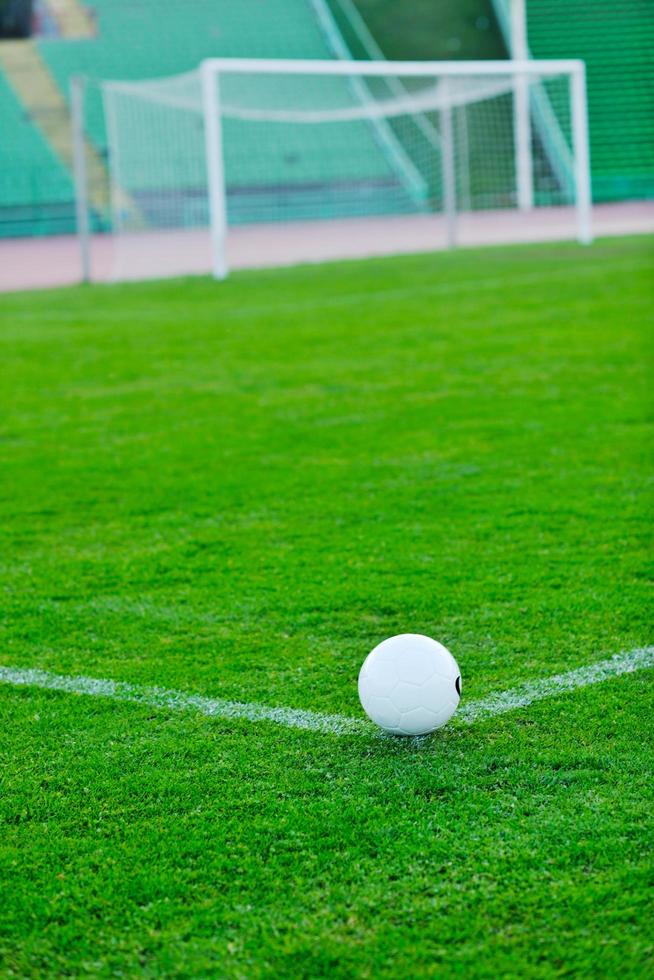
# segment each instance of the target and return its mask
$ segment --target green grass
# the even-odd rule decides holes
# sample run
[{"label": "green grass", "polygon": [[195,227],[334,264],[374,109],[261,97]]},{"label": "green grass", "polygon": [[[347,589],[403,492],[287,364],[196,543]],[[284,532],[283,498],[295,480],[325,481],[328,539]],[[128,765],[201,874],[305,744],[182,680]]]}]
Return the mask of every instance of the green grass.
[{"label": "green grass", "polygon": [[[224,285],[198,280],[6,296],[1,299],[0,663],[166,686],[221,697],[359,716],[355,677],[366,652],[387,634],[410,630],[432,634],[450,646],[462,667],[465,697],[473,698],[651,642],[651,444],[652,238],[573,246],[498,249],[236,275]],[[0,976],[15,977],[642,977],[652,970],[653,672],[643,671],[466,728],[453,726],[423,742],[323,735],[0,685]]]}]

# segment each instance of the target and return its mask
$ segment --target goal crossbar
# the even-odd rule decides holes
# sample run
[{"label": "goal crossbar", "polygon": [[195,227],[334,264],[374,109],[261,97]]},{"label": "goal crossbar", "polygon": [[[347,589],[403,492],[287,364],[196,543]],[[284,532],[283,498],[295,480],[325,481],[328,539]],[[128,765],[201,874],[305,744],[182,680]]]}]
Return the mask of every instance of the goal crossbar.
[{"label": "goal crossbar", "polygon": [[286,74],[384,77],[393,76],[411,77],[446,76],[504,75],[513,74],[541,76],[585,74],[585,62],[578,59],[518,60],[490,61],[386,61],[287,59],[211,58],[203,61],[202,70],[211,73],[227,73]]}]

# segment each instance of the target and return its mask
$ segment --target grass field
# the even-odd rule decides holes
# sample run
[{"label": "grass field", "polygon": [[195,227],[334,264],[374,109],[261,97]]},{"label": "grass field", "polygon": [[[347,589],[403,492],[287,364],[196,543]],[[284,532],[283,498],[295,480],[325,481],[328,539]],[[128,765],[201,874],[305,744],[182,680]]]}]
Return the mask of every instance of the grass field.
[{"label": "grass field", "polygon": [[[463,670],[463,703],[651,643],[651,367],[654,240],[642,238],[575,246],[499,249],[236,275],[223,285],[197,280],[4,296],[0,301],[1,602],[0,665],[160,686],[201,695],[361,718],[355,679],[364,656],[380,639],[400,631],[426,632],[450,646]],[[420,740],[379,738],[370,730],[336,735],[0,683],[0,974],[4,977],[646,977],[654,968],[652,884],[654,671],[644,670]]]}]

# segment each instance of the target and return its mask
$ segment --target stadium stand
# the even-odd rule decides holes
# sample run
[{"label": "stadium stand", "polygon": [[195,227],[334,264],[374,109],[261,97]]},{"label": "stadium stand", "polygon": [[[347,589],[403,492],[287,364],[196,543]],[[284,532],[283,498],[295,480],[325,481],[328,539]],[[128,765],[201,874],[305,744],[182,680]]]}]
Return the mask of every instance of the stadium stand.
[{"label": "stadium stand", "polygon": [[[186,4],[148,0],[138,4],[122,0],[97,0],[92,8],[96,37],[80,41],[78,28],[74,38],[46,38],[22,43],[32,50],[27,60],[37,57],[66,101],[72,75],[81,74],[93,78],[140,79],[173,75],[195,68],[205,56],[287,57],[324,58],[347,54],[324,0],[247,0],[236,3],[199,0]],[[62,230],[60,212],[68,201],[68,224],[72,225],[73,197],[68,160],[60,158],[57,170],[61,178],[54,198],[45,179],[37,202],[25,194],[25,178],[38,183],[49,166],[35,154],[31,161],[23,160],[19,165],[24,177],[10,191],[16,205],[23,201],[25,208],[20,227],[23,234],[38,234]],[[28,97],[33,81],[13,84],[14,94],[20,90],[25,112],[16,107],[8,116],[9,136],[0,152],[0,164],[10,184],[16,163],[15,147],[26,137],[19,129],[44,132],[38,113],[44,108]],[[105,120],[98,88],[88,87],[86,128],[97,155],[102,156],[106,146]],[[16,223],[6,223],[4,204],[9,198],[3,194],[0,234],[16,234]],[[60,132],[67,134],[69,120],[59,112]],[[22,74],[32,80],[38,73],[32,64]],[[368,138],[369,152],[379,159],[379,151]],[[96,227],[107,217],[96,208]],[[33,209],[40,207],[40,221],[33,221]],[[46,107],[45,116],[52,121],[54,112]],[[90,31],[81,32],[87,38]]]},{"label": "stadium stand", "polygon": [[7,80],[6,73],[0,72],[0,116],[2,120],[3,138],[0,142],[0,234],[7,236],[30,234],[65,233],[73,230],[73,218],[71,206],[72,187],[69,172],[20,102]]},{"label": "stadium stand", "polygon": [[[0,41],[0,105],[4,134],[0,146],[0,235],[63,233],[73,229],[73,193],[70,160],[68,96],[71,76],[82,73],[90,78],[142,79],[172,75],[192,69],[206,56],[295,57],[343,57],[354,43],[343,25],[343,0],[198,0],[182,4],[169,0],[109,0],[39,0],[42,36],[22,41]],[[651,120],[654,114],[654,82],[650,62],[654,25],[650,0],[622,0],[618,9],[611,0],[529,0],[530,46],[535,57],[583,57],[588,61],[594,192],[596,201],[654,196],[654,151]],[[106,227],[105,123],[99,90],[91,85],[87,93],[87,131],[95,226]],[[379,152],[370,142],[370,152],[362,150],[361,160],[375,153],[382,177],[386,176]],[[499,20],[509,0],[492,0]],[[487,3],[480,0],[480,11],[487,11]],[[452,50],[453,57],[471,54]],[[339,26],[330,18],[330,4]],[[366,57],[365,51],[355,50],[357,56]]]},{"label": "stadium stand", "polygon": [[[276,0],[263,4],[258,0],[247,0],[238,4],[199,0],[183,9],[167,6],[154,46],[151,38],[152,4],[136,5],[105,1],[97,7],[99,36],[82,54],[77,42],[43,42],[39,47],[62,91],[68,86],[71,75],[80,70],[100,78],[130,80],[171,77],[195,68],[203,58],[214,55],[267,57],[314,58],[350,56],[323,0]],[[250,220],[276,220],[276,211],[259,191],[261,182],[304,184],[302,200],[294,193],[297,214],[315,213],[328,157],[350,161],[350,192],[328,202],[324,216],[332,216],[356,204],[362,186],[376,185],[376,201],[387,210],[413,210],[410,183],[381,149],[370,127],[322,127],[323,153],[315,143],[306,146],[306,135],[293,128],[276,127],[274,139],[277,150],[275,170],[262,175],[254,132],[231,122],[227,127],[238,132],[224,143],[227,148],[239,143],[238,159],[227,150],[227,179],[234,187],[230,197],[230,220],[237,223]],[[178,207],[172,215],[162,193],[170,183],[187,188],[179,203],[184,213],[184,225],[207,221],[202,211],[188,204],[197,199],[200,182],[195,157],[189,158],[183,143],[169,150],[154,166],[141,168],[139,186],[132,190],[139,196],[138,212],[149,227],[161,227],[179,220]],[[95,146],[106,146],[105,122],[98,90],[90,88],[88,103],[88,130]],[[389,188],[385,199],[379,192],[379,185]],[[127,36],[134,40],[127,46],[121,41]],[[90,60],[80,67],[82,57]],[[364,202],[368,214],[371,204]]]},{"label": "stadium stand", "polygon": [[[203,58],[215,56],[286,57],[330,57],[330,51],[310,5],[303,0],[273,0],[264,4],[256,0],[241,0],[237,3],[199,0],[186,4],[148,0],[136,4],[126,0],[100,0],[94,4],[98,37],[84,45],[76,41],[50,40],[39,42],[40,51],[62,91],[67,92],[71,76],[79,72],[93,78],[132,80],[169,76],[194,69]],[[104,145],[104,125],[98,93],[91,101],[88,123],[91,136],[100,147]],[[152,37],[153,24],[156,24],[156,38]]]},{"label": "stadium stand", "polygon": [[[654,60],[654,4],[649,0],[577,0],[527,0],[530,51],[534,58],[582,58],[587,65],[593,194],[595,202],[654,198]],[[507,37],[509,0],[494,0],[495,11]]]}]

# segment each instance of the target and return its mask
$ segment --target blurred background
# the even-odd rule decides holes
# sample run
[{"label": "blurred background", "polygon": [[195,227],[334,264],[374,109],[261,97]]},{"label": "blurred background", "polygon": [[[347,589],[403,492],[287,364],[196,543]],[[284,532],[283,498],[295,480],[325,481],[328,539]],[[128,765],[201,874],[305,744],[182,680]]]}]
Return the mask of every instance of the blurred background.
[{"label": "blurred background", "polygon": [[[90,220],[93,231],[111,231],[107,153],[107,126],[97,79],[141,80],[191,71],[207,56],[279,58],[500,59],[508,57],[511,45],[510,0],[195,0],[0,0],[0,239],[69,235],[75,231],[75,202],[71,129],[71,78],[81,74],[89,80],[84,99],[84,134],[88,175]],[[654,200],[654,76],[651,53],[654,48],[654,3],[642,0],[527,0],[529,54],[536,59],[583,58],[587,65],[588,79],[593,201],[597,203]]]}]

